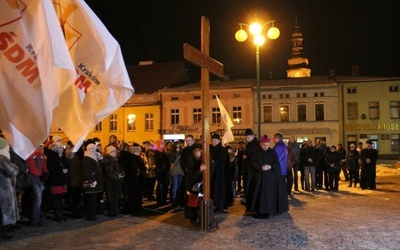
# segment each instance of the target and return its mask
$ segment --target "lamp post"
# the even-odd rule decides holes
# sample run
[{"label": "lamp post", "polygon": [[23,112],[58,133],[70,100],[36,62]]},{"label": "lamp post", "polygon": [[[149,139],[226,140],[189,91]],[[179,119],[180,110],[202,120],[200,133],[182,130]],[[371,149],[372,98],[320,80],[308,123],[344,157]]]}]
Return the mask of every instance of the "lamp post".
[{"label": "lamp post", "polygon": [[267,35],[269,39],[274,40],[278,38],[280,34],[279,28],[274,27],[275,19],[267,22],[262,25],[257,22],[250,24],[243,23],[239,23],[240,29],[236,32],[235,37],[237,41],[242,42],[246,41],[248,37],[247,32],[243,28],[243,26],[247,26],[251,35],[253,35],[254,41],[256,48],[256,54],[257,88],[257,93],[258,123],[257,136],[260,137],[261,135],[261,99],[260,80],[261,82],[260,75],[260,56],[259,47],[265,43],[265,38],[262,34],[264,27],[271,24],[271,27],[267,30]]}]

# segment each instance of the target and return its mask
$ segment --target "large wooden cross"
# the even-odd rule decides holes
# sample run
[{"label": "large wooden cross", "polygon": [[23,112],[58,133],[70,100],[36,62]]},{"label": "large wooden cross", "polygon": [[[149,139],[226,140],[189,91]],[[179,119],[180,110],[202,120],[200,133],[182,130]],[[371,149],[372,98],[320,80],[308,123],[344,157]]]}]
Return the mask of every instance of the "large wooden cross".
[{"label": "large wooden cross", "polygon": [[209,120],[210,106],[209,81],[210,81],[209,73],[210,71],[219,77],[223,77],[223,64],[210,57],[209,56],[209,47],[210,28],[209,19],[203,16],[201,18],[201,51],[198,50],[186,43],[183,45],[184,51],[184,58],[190,62],[200,67],[201,67],[201,88],[202,110],[202,148],[203,152],[202,161],[207,167],[203,174],[203,192],[204,194],[202,208],[202,229],[209,231],[210,229],[210,207],[211,203],[210,196],[210,154],[210,133],[209,135],[210,127],[210,118]]}]

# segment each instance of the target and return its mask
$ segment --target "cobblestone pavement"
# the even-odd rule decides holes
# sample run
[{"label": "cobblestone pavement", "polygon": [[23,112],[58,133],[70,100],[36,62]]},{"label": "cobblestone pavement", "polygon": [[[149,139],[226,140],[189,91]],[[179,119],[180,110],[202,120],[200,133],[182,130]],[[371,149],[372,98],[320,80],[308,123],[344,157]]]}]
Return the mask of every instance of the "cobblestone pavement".
[{"label": "cobblestone pavement", "polygon": [[14,239],[0,242],[0,249],[157,249],[400,249],[400,175],[377,177],[377,190],[374,191],[351,187],[347,187],[348,183],[341,182],[338,192],[330,192],[319,190],[312,192],[299,191],[294,193],[294,197],[290,197],[289,201],[290,209],[289,213],[266,219],[255,219],[250,216],[244,216],[244,206],[240,204],[240,198],[236,199],[234,206],[229,208],[228,213],[215,215],[219,225],[219,229],[213,232],[207,232],[190,230],[189,222],[184,219],[183,211],[173,210],[168,207],[151,209],[152,205],[146,202],[146,210],[140,215],[120,215],[114,218],[101,215],[99,221],[88,221],[81,219],[71,219],[61,222],[47,220],[46,226],[39,228],[34,228],[23,226],[14,234]]}]

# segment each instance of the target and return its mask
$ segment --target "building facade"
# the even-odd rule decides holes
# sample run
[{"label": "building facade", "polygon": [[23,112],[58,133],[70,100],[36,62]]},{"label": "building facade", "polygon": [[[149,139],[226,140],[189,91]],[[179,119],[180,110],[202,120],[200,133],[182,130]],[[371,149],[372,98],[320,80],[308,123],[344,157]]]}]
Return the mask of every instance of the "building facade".
[{"label": "building facade", "polygon": [[336,79],[344,96],[341,97],[343,105],[343,111],[341,115],[341,122],[340,126],[343,133],[343,139],[348,147],[351,143],[355,144],[359,141],[364,142],[369,139],[372,140],[374,148],[378,150],[381,158],[397,159],[399,153],[400,123],[400,78],[342,77],[337,77]]}]

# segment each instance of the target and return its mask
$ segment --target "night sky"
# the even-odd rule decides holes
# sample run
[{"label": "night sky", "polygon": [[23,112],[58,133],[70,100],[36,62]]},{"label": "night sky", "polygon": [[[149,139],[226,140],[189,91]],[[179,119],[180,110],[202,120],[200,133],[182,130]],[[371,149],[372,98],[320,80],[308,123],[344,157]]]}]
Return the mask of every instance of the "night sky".
[{"label": "night sky", "polygon": [[[238,22],[250,23],[256,18],[262,21],[276,20],[275,26],[280,29],[281,35],[276,41],[267,41],[261,49],[261,77],[285,77],[288,67],[287,60],[291,52],[291,35],[294,29],[296,16],[304,39],[303,44],[305,54],[309,59],[312,76],[329,75],[330,69],[334,68],[336,75],[350,75],[352,65],[360,65],[360,76],[400,76],[400,1],[396,0],[282,0],[276,1],[230,0],[86,0],[88,4],[103,22],[120,44],[126,65],[136,64],[140,61],[149,60],[160,62],[183,60],[183,43],[188,43],[200,50],[200,20],[202,15],[210,19],[210,55],[225,65],[225,73],[232,78],[255,78],[255,47],[250,39],[242,44],[235,40],[234,35],[239,28]],[[194,66],[188,66],[193,80],[198,80],[201,76]]]}]

